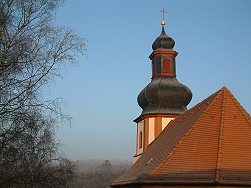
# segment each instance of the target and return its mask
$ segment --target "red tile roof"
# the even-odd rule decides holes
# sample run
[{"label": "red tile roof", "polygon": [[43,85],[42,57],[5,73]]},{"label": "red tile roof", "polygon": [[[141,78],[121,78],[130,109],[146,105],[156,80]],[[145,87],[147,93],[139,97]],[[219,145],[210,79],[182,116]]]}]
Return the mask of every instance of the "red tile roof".
[{"label": "red tile roof", "polygon": [[246,112],[227,88],[223,88],[172,121],[167,126],[155,141],[150,144],[147,149],[139,159],[128,171],[119,178],[113,182],[112,186],[118,186],[128,184],[192,184],[197,183],[214,184],[251,185],[251,124],[250,115]]}]

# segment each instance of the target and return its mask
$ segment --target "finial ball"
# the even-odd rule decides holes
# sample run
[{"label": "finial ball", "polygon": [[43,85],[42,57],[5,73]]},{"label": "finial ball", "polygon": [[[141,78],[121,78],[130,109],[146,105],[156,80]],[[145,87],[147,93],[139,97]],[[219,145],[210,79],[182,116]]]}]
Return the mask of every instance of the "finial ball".
[{"label": "finial ball", "polygon": [[161,25],[164,26],[165,26],[165,20],[161,20]]}]

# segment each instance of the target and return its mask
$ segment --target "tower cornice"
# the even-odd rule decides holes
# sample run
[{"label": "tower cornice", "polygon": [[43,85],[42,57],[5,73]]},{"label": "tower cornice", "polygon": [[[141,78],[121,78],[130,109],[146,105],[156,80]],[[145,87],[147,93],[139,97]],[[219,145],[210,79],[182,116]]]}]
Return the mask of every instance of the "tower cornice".
[{"label": "tower cornice", "polygon": [[133,121],[136,123],[138,123],[146,118],[158,117],[171,118],[175,118],[181,114],[164,114],[154,113],[156,114],[151,114],[141,115]]},{"label": "tower cornice", "polygon": [[175,50],[165,49],[157,49],[159,50],[155,50],[150,54],[149,59],[150,57],[151,61],[154,56],[167,55],[171,55],[175,57],[178,55],[178,52],[174,51]]}]

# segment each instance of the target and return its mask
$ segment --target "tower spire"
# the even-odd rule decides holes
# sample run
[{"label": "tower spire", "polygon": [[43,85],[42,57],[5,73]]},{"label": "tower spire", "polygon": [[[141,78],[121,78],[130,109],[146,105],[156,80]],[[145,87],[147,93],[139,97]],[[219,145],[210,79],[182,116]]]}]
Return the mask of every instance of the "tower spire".
[{"label": "tower spire", "polygon": [[165,33],[164,29],[165,23],[165,13],[167,13],[163,7],[162,14],[162,19],[161,23],[162,27],[162,31],[160,35],[155,40],[152,45],[153,50],[149,57],[151,61],[152,71],[152,76],[151,81],[139,94],[137,100],[139,105],[142,109],[142,113],[140,115],[135,121],[137,124],[137,142],[135,160],[137,160],[145,150],[152,141],[158,136],[171,120],[175,118],[186,111],[188,105],[192,98],[192,93],[189,88],[179,82],[176,77],[176,61],[175,59],[178,53],[172,49],[175,45],[175,41]]},{"label": "tower spire", "polygon": [[162,13],[162,17],[161,24],[163,28],[165,25],[165,13],[167,13],[167,11],[165,11],[164,7],[163,10],[159,11]]}]

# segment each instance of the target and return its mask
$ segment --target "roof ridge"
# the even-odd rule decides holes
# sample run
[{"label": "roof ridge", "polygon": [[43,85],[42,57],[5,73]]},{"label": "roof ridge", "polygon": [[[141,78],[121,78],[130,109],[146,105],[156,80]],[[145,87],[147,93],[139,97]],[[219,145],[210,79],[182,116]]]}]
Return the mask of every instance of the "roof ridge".
[{"label": "roof ridge", "polygon": [[215,181],[218,182],[219,182],[220,171],[221,159],[221,149],[222,145],[223,131],[223,127],[224,123],[223,121],[224,117],[225,101],[225,95],[226,89],[224,86],[222,89],[222,102],[221,113],[220,124],[219,135],[218,144],[217,159],[216,166],[215,177]]},{"label": "roof ridge", "polygon": [[[204,103],[206,103],[204,102],[209,103],[207,102],[205,101],[207,101],[211,99],[212,98],[216,97],[219,93],[220,91],[221,93],[221,89],[217,91],[216,92],[209,96],[205,99],[198,103],[196,105],[189,109],[185,112],[174,119],[175,120],[170,121],[170,123],[174,123],[174,121],[175,121],[182,118],[184,116],[186,116],[187,112],[192,110],[198,108],[198,106],[199,106]],[[214,99],[210,102],[211,103],[216,99]]]},{"label": "roof ridge", "polygon": [[[172,124],[175,123],[176,119],[181,118],[184,116],[186,116],[187,112],[193,109],[193,110],[197,108],[200,109],[201,104],[205,103],[205,102],[207,103],[207,107],[205,107],[204,111],[200,114],[204,114],[207,111],[209,106],[217,99],[219,95],[222,91],[222,89],[219,90],[201,102],[196,105],[195,106],[184,113],[176,118],[172,121],[170,123],[172,122]],[[174,149],[170,152],[168,156],[161,161],[158,165],[149,172],[148,173],[141,181],[143,182],[149,174],[150,174],[157,168],[162,164],[166,162],[174,152],[178,149],[182,142],[192,130],[195,126],[192,126],[184,135]],[[199,116],[199,118],[195,121],[193,125],[195,125],[202,117],[203,116]],[[207,102],[206,101],[213,97],[215,98],[209,103]]]},{"label": "roof ridge", "polygon": [[[190,110],[197,107],[198,106],[202,103],[203,103],[211,98],[217,97],[215,96],[218,95],[221,91],[223,89],[219,89],[219,90],[215,92],[209,96],[205,99],[198,103],[190,109],[188,110]],[[214,99],[210,102],[212,103],[215,99]]]},{"label": "roof ridge", "polygon": [[238,107],[238,108],[243,116],[248,120],[246,121],[251,121],[250,119],[250,115],[249,114],[240,103],[232,93],[225,87],[225,89],[229,95],[234,101],[235,103]]}]

